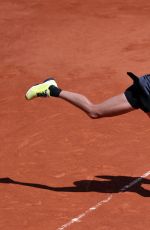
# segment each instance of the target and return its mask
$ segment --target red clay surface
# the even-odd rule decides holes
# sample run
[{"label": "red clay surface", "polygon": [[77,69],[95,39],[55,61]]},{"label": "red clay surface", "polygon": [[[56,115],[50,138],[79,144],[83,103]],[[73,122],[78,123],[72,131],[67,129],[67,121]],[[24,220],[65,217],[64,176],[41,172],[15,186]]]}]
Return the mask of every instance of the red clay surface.
[{"label": "red clay surface", "polygon": [[[66,230],[145,230],[149,229],[150,223],[149,213],[150,209],[149,203],[150,199],[150,177],[147,177],[146,184],[138,184],[129,191],[124,193],[118,193],[119,189],[141,175],[150,170],[149,125],[149,118],[141,111],[136,111],[119,117],[93,120],[89,119],[83,112],[62,100],[58,99],[38,99],[27,102],[24,97],[26,91],[32,84],[40,82],[49,76],[55,76],[61,88],[85,94],[94,102],[99,102],[111,96],[121,93],[132,82],[126,75],[126,71],[132,71],[138,74],[149,73],[150,21],[150,2],[145,0],[107,0],[88,0],[84,1],[78,0],[45,1],[37,0],[6,0],[1,2],[0,13],[0,42],[1,46],[0,55],[1,64],[0,69],[1,88],[0,105],[1,128],[0,137],[1,144],[0,159],[0,229],[7,230],[55,230],[82,213],[100,201],[105,199],[112,193],[113,199],[82,219],[82,222],[73,224]],[[110,180],[100,177],[108,175]]]}]

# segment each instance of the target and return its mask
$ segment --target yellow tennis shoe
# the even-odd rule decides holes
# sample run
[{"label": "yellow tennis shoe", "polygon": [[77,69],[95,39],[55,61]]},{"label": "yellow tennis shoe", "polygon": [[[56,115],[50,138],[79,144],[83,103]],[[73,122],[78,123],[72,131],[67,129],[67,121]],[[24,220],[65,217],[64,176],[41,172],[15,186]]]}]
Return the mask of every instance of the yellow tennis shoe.
[{"label": "yellow tennis shoe", "polygon": [[50,97],[51,95],[50,96],[50,91],[49,87],[52,86],[58,87],[57,86],[57,84],[53,78],[48,78],[50,79],[45,80],[43,83],[32,86],[27,92],[25,96],[27,100],[30,100],[37,97]]}]

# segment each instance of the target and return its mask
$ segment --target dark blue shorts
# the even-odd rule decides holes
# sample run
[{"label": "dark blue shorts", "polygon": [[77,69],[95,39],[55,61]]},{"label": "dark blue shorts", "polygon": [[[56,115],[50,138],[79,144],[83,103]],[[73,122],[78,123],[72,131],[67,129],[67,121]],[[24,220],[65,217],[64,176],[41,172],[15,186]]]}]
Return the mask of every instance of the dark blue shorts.
[{"label": "dark blue shorts", "polygon": [[124,93],[128,101],[132,107],[136,109],[140,109],[147,113],[150,112],[150,75],[145,75],[141,77],[140,76],[139,81],[135,82],[129,87],[126,89]]}]

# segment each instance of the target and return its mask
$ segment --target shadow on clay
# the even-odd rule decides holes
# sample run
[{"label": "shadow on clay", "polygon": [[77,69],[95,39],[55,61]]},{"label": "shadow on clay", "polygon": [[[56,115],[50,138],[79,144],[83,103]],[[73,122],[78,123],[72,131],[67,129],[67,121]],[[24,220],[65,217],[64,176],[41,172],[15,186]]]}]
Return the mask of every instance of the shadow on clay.
[{"label": "shadow on clay", "polygon": [[13,184],[24,186],[26,186],[53,191],[60,192],[89,192],[110,193],[132,192],[136,193],[144,197],[150,197],[150,191],[141,186],[145,184],[150,184],[150,180],[145,178],[138,177],[120,176],[109,176],[103,175],[101,176],[97,176],[95,177],[99,179],[97,180],[85,180],[75,181],[73,186],[65,187],[53,187],[45,185],[40,184],[32,183],[21,182],[13,180],[10,178],[0,178],[0,183]]}]

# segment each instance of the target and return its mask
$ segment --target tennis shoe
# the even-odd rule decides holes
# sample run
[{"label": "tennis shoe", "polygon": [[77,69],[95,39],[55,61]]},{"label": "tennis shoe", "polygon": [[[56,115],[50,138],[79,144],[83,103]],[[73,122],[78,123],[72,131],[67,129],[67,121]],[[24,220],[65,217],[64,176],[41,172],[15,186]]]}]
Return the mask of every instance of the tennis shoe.
[{"label": "tennis shoe", "polygon": [[52,96],[50,94],[50,86],[52,86],[52,85],[56,87],[57,87],[57,84],[53,78],[49,78],[47,79],[46,79],[43,83],[35,85],[30,88],[29,89],[26,94],[25,96],[27,100],[30,100],[37,97],[48,97]]}]

